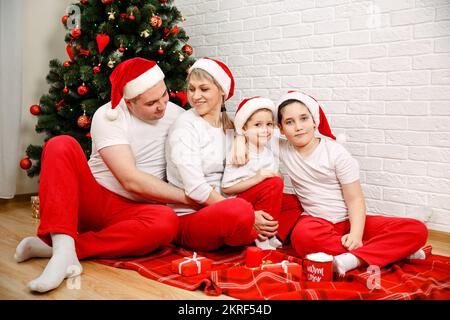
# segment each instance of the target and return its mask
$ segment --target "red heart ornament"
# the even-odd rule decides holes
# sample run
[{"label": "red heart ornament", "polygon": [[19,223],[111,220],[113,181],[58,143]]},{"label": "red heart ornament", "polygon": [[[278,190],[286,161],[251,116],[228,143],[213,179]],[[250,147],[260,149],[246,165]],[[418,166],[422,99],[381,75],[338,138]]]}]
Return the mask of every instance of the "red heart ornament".
[{"label": "red heart ornament", "polygon": [[99,53],[103,53],[102,52],[109,43],[110,42],[110,38],[108,35],[104,34],[98,34],[96,37],[96,39],[98,47]]},{"label": "red heart ornament", "polygon": [[74,59],[72,48],[72,46],[71,45],[67,45],[66,48],[67,53],[71,61],[75,60]]}]

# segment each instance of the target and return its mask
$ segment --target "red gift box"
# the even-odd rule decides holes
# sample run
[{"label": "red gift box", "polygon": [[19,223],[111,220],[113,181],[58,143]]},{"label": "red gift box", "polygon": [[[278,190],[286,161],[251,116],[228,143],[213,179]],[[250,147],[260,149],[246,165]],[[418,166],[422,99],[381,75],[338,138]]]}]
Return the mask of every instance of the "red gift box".
[{"label": "red gift box", "polygon": [[180,274],[184,276],[189,276],[196,275],[211,269],[212,261],[209,259],[201,256],[197,256],[197,253],[194,252],[192,258],[188,257],[183,258],[172,261],[171,266],[172,271]]},{"label": "red gift box", "polygon": [[282,272],[288,274],[294,275],[295,276],[299,279],[301,279],[302,273],[302,266],[299,264],[294,262],[290,262],[287,260],[283,260],[282,262],[273,264],[265,264],[261,266],[261,270],[263,270],[275,272]]}]

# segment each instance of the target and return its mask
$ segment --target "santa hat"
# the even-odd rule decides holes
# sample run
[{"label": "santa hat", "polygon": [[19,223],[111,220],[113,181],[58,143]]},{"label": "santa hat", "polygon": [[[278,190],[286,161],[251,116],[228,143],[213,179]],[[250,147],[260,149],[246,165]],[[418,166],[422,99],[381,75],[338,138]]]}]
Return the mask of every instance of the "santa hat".
[{"label": "santa hat", "polygon": [[193,64],[189,70],[190,73],[194,69],[200,69],[204,70],[210,74],[219,84],[225,93],[225,100],[229,99],[233,96],[235,83],[234,78],[230,70],[223,62],[209,58],[205,57],[199,59]]},{"label": "santa hat", "polygon": [[164,79],[164,74],[155,61],[148,60],[143,58],[136,57],[125,61],[119,64],[110,75],[111,89],[111,109],[107,111],[106,115],[109,120],[114,121],[118,116],[118,112],[116,109],[122,98],[131,99],[143,93],[154,86],[160,81]]},{"label": "santa hat", "polygon": [[[315,99],[308,95],[300,92],[294,91],[290,91],[280,99],[277,104],[277,110],[282,103],[288,100],[296,100],[304,104],[309,110],[311,114],[316,125],[316,129],[320,132],[319,133],[332,139],[336,141],[336,137],[332,133],[326,117],[320,105]],[[342,140],[340,136],[340,140]]]},{"label": "santa hat", "polygon": [[269,99],[257,96],[251,98],[247,98],[242,101],[237,108],[234,120],[235,129],[238,134],[243,134],[243,128],[245,124],[252,115],[257,111],[263,109],[267,109],[271,110],[274,116],[275,120],[277,116],[277,110],[274,103]]}]

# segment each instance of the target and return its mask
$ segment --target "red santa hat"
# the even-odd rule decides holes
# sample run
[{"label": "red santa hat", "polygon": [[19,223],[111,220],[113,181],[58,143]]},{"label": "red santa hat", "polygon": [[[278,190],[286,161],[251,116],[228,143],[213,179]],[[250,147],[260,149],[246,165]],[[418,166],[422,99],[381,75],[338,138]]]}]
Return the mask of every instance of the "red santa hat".
[{"label": "red santa hat", "polygon": [[131,99],[143,93],[154,86],[160,81],[164,79],[164,74],[155,61],[148,60],[140,57],[136,57],[125,61],[119,64],[110,75],[111,89],[111,109],[107,111],[106,116],[112,121],[118,118],[118,112],[116,108],[120,102],[122,98]]},{"label": "red santa hat", "polygon": [[332,139],[336,141],[336,137],[332,134],[331,129],[328,123],[328,121],[321,107],[317,101],[312,97],[306,94],[300,92],[294,91],[290,91],[280,99],[277,104],[277,110],[282,103],[288,100],[296,100],[304,104],[309,110],[311,114],[316,125],[316,129],[320,132],[319,133]]},{"label": "red santa hat", "polygon": [[238,134],[243,134],[243,128],[245,124],[252,115],[257,111],[263,109],[269,109],[273,113],[275,121],[277,117],[277,110],[272,100],[258,96],[254,96],[256,97],[247,98],[242,101],[237,108],[234,120],[235,129]]},{"label": "red santa hat", "polygon": [[210,74],[219,84],[225,93],[225,100],[229,99],[233,96],[235,83],[234,78],[230,70],[223,62],[209,58],[205,57],[199,59],[193,64],[189,70],[189,72],[196,68],[204,70]]}]

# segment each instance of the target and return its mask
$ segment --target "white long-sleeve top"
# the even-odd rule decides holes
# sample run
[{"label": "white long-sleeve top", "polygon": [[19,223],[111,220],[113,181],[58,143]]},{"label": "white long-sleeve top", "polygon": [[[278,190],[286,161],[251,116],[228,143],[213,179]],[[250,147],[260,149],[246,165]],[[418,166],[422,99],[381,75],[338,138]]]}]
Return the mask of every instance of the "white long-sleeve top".
[{"label": "white long-sleeve top", "polygon": [[[225,166],[225,135],[222,128],[214,128],[196,112],[195,109],[190,109],[177,118],[170,129],[166,145],[167,175],[168,182],[179,188],[184,189],[187,196],[200,203],[204,203],[208,198],[213,188],[221,194],[221,182]],[[178,215],[182,215],[196,212],[193,209],[176,205],[172,205],[172,207]]]}]

